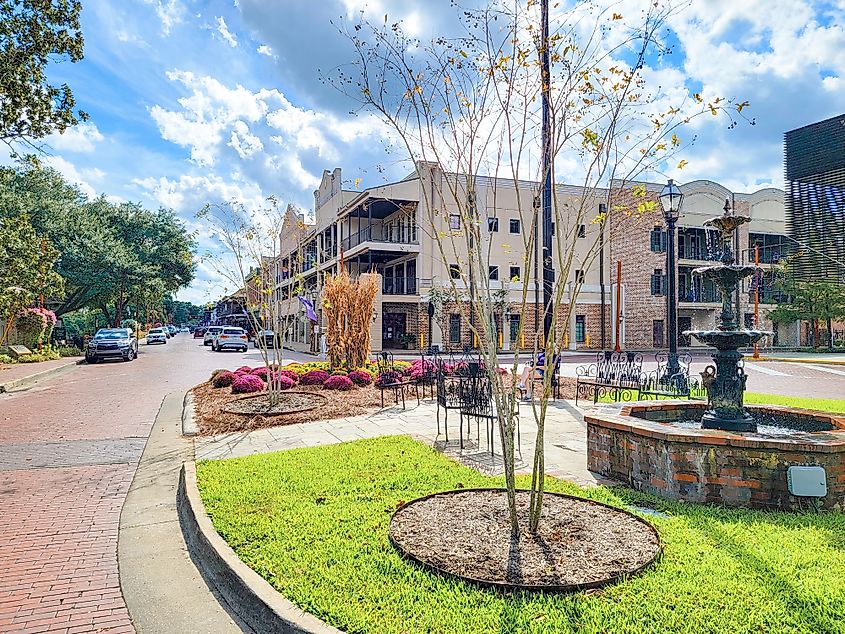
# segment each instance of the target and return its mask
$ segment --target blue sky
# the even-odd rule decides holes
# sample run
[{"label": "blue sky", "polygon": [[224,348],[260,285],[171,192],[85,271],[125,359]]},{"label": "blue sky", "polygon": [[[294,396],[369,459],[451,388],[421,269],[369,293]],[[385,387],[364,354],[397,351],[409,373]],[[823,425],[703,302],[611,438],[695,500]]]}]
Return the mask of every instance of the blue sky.
[{"label": "blue sky", "polygon": [[[174,208],[192,229],[201,229],[192,216],[205,203],[234,198],[252,204],[271,194],[310,210],[322,170],[341,166],[350,188],[359,177],[363,188],[404,175],[408,167],[398,156],[384,153],[385,130],[370,117],[351,117],[344,96],[320,82],[318,72],[351,60],[351,50],[329,21],[364,10],[375,18],[401,19],[419,36],[447,32],[458,15],[447,0],[217,0],[83,0],[84,61],[53,65],[50,77],[71,84],[80,107],[89,112],[92,121],[48,142],[52,148],[48,161],[91,196],[101,193],[121,199]],[[709,178],[740,192],[782,185],[782,134],[787,130],[845,112],[845,0],[818,2],[804,0],[691,0],[688,7],[671,19],[667,42],[675,44],[673,56],[651,60],[650,77],[658,84],[749,100],[756,124],[729,130],[723,119],[695,123],[699,141],[682,156],[689,162],[683,173],[668,173],[680,181]],[[224,286],[211,269],[201,266],[194,286],[179,293],[179,298],[203,303],[218,297]],[[642,0],[599,0],[623,14],[639,12]]]}]

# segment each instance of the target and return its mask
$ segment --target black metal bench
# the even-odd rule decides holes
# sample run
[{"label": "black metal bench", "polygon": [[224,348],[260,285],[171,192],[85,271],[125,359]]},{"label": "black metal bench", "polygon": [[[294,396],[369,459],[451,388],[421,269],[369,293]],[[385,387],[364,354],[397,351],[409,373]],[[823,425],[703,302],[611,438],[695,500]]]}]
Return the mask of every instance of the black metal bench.
[{"label": "black metal bench", "polygon": [[602,351],[597,354],[595,363],[583,366],[579,366],[576,370],[577,377],[576,384],[576,405],[581,398],[591,398],[594,404],[603,398],[609,396],[615,401],[628,400],[633,400],[640,390],[642,378],[642,354],[638,352],[626,352]]},{"label": "black metal bench", "polygon": [[397,406],[401,395],[402,406],[405,410],[405,392],[407,388],[411,383],[401,372],[396,369],[392,353],[384,351],[377,357],[378,375],[376,382],[376,386],[380,389],[381,403],[381,407],[384,408],[384,392],[388,390],[393,391],[395,403]]},{"label": "black metal bench", "polygon": [[[467,430],[469,434],[469,424],[472,419],[476,419],[479,446],[480,444],[480,420],[484,418],[488,447],[492,458],[494,453],[495,436],[499,419],[499,412],[493,392],[491,380],[480,364],[472,363],[467,376],[458,377],[458,386],[460,421],[460,446],[463,450],[463,421],[467,417]],[[519,406],[518,401],[514,405],[514,422],[516,426],[516,449],[521,454],[521,441],[519,423]]]},{"label": "black metal bench", "polygon": [[679,370],[671,374],[668,371],[668,354],[664,352],[655,354],[655,360],[658,368],[650,372],[642,374],[637,400],[646,400],[664,398],[706,399],[706,390],[699,380],[690,377],[690,370],[691,356],[687,353],[679,353],[678,358]]},{"label": "black metal bench", "polygon": [[440,410],[443,409],[445,414],[444,427],[446,440],[448,443],[448,410],[459,410],[461,406],[459,388],[461,379],[469,376],[470,367],[474,364],[481,366],[480,359],[469,354],[455,356],[451,354],[447,356],[438,355],[434,358],[436,391],[436,403],[437,433],[440,434]]}]

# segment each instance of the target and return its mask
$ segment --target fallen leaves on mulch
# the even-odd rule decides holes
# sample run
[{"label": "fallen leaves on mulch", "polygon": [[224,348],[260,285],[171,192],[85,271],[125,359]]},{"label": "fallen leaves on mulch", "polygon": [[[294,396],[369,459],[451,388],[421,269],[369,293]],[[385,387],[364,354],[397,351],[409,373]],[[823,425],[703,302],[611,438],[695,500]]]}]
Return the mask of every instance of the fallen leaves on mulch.
[{"label": "fallen leaves on mulch", "polygon": [[[318,386],[295,386],[295,391],[319,393],[327,398],[326,404],[311,410],[297,413],[270,416],[258,414],[252,416],[226,413],[221,410],[223,406],[233,401],[250,395],[231,394],[230,388],[213,388],[209,382],[195,386],[192,390],[196,418],[201,434],[208,435],[251,430],[268,427],[281,426],[350,417],[377,411],[380,407],[380,391],[372,386],[362,387],[349,391],[325,390]],[[385,403],[388,407],[392,403],[389,393],[385,398]]]}]

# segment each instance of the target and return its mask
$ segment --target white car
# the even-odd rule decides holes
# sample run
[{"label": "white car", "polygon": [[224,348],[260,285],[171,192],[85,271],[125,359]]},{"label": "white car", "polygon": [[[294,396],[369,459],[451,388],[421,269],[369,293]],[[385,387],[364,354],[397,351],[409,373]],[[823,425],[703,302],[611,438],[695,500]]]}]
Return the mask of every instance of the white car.
[{"label": "white car", "polygon": [[222,332],[223,328],[222,326],[211,326],[206,329],[204,334],[203,341],[204,346],[212,345],[214,339],[216,335]]},{"label": "white car", "polygon": [[248,347],[248,339],[246,331],[242,328],[225,326],[221,332],[215,335],[212,344],[212,350],[219,352],[228,349],[233,349],[246,352]]},{"label": "white car", "polygon": [[167,344],[167,336],[165,332],[162,328],[153,328],[148,332],[146,339],[147,344],[158,343]]}]

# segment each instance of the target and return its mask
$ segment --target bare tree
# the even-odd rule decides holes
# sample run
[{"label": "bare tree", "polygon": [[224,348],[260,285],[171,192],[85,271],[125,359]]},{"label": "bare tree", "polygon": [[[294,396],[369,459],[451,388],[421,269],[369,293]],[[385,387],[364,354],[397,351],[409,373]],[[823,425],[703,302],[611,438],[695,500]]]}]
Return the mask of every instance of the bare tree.
[{"label": "bare tree", "polygon": [[[463,313],[492,383],[502,447],[512,534],[520,532],[515,499],[514,436],[519,393],[515,378],[520,354],[515,355],[509,383],[498,372],[498,337],[494,316],[503,306],[487,276],[492,241],[484,240],[477,198],[484,192],[488,209],[513,204],[523,227],[521,249],[513,249],[521,263],[521,293],[514,305],[520,315],[520,340],[541,296],[540,258],[550,258],[557,270],[551,290],[551,331],[547,339],[536,322],[532,354],[544,352],[547,365],[553,365],[561,351],[583,281],[572,276],[576,270],[589,270],[601,247],[624,223],[610,221],[654,214],[657,205],[634,180],[645,172],[659,173],[674,164],[676,154],[695,139],[682,141],[677,133],[696,116],[726,114],[733,120],[749,104],[695,95],[670,95],[646,82],[645,64],[648,57],[668,54],[661,39],[667,18],[679,9],[670,2],[649,2],[640,15],[626,17],[588,1],[552,11],[548,40],[541,36],[539,2],[496,0],[480,10],[459,10],[459,36],[420,41],[407,35],[401,23],[374,24],[362,15],[355,23],[341,23],[338,28],[354,47],[355,61],[334,71],[327,79],[366,111],[377,113],[389,126],[421,177],[431,180],[432,190],[422,187],[428,232],[435,242],[443,263],[457,262],[460,270],[450,277],[451,294],[468,305]],[[539,254],[538,185],[546,176],[540,164],[541,90],[550,93],[551,175],[566,173],[575,186],[553,188],[553,253]],[[538,429],[534,457],[528,530],[537,532],[544,490],[544,430],[553,372],[544,372],[541,397],[530,406]],[[542,77],[540,60],[547,48],[551,62],[550,76]],[[580,227],[601,228],[585,236]]]}]

